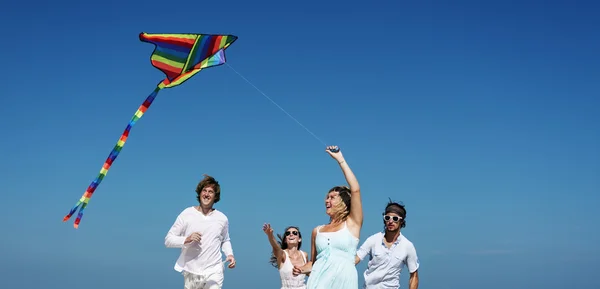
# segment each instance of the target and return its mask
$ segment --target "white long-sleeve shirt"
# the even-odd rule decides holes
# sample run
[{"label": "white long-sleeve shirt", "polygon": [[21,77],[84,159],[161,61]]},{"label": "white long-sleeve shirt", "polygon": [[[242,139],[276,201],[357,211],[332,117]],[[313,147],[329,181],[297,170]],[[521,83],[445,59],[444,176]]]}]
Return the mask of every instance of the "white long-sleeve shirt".
[{"label": "white long-sleeve shirt", "polygon": [[[165,246],[169,248],[181,248],[181,253],[175,264],[174,269],[179,272],[186,271],[191,273],[200,275],[218,271],[223,269],[221,249],[226,256],[233,255],[229,234],[229,227],[228,218],[221,212],[215,209],[207,215],[205,215],[194,207],[188,207],[180,213],[165,237]],[[201,233],[201,241],[184,244],[186,237],[195,232]]]}]

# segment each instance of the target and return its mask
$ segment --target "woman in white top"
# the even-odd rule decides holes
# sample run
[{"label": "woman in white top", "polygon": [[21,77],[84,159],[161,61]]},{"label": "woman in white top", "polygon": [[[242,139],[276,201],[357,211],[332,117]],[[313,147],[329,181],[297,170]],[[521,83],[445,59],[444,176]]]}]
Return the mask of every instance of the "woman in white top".
[{"label": "woman in white top", "polygon": [[276,241],[270,224],[263,224],[263,231],[267,234],[269,242],[272,247],[272,254],[270,262],[274,267],[278,268],[282,284],[282,289],[306,289],[305,280],[306,275],[302,274],[295,276],[293,274],[293,268],[296,266],[300,267],[306,264],[308,258],[307,253],[300,250],[302,242],[301,233],[297,227],[291,226],[285,229],[284,237],[278,234],[280,241]]}]

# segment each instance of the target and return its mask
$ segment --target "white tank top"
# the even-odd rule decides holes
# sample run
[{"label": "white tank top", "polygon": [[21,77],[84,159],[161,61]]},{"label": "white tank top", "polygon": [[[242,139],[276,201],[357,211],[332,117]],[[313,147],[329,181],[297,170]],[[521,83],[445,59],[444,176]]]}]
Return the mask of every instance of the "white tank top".
[{"label": "white tank top", "polygon": [[[293,269],[294,267],[288,254],[286,250],[283,250],[286,256],[286,258],[283,264],[279,270],[280,276],[282,283],[282,289],[301,288],[305,288],[305,274],[301,274],[297,276],[293,276]],[[301,253],[304,264],[306,264],[307,260],[302,252]]]}]

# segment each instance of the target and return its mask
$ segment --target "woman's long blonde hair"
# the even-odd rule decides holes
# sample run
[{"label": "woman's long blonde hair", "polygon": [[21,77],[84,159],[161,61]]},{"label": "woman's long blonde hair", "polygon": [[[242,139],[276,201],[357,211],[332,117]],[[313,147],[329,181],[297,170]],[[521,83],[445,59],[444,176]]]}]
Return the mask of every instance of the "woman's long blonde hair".
[{"label": "woman's long blonde hair", "polygon": [[331,218],[332,222],[337,221],[345,221],[350,213],[351,205],[351,194],[350,189],[346,186],[336,186],[328,191],[328,194],[332,192],[337,192],[342,201],[333,207],[332,208],[332,213]]}]

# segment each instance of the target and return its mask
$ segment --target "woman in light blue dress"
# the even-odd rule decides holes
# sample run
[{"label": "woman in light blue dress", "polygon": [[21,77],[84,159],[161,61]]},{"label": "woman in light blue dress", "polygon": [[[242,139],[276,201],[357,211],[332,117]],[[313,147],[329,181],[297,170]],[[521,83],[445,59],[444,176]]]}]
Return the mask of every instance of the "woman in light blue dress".
[{"label": "woman in light blue dress", "polygon": [[313,229],[311,247],[311,260],[301,267],[294,267],[294,274],[309,274],[307,289],[358,289],[358,276],[355,264],[355,258],[363,220],[363,215],[359,184],[357,180],[343,156],[336,146],[329,146],[326,151],[330,156],[338,162],[349,186],[337,186],[329,190],[325,200],[326,213],[330,218],[330,222],[325,225],[321,225]]}]

